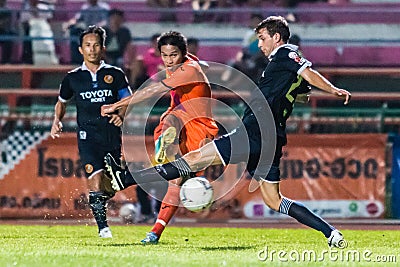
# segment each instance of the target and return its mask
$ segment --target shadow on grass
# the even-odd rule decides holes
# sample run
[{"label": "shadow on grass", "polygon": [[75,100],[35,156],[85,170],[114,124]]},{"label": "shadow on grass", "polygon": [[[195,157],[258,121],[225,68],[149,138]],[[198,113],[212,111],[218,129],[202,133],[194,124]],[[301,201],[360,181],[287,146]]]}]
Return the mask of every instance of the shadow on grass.
[{"label": "shadow on grass", "polygon": [[213,247],[203,247],[200,249],[207,251],[212,251],[216,250],[221,251],[225,250],[228,251],[238,251],[252,249],[257,247],[255,246],[215,246]]}]

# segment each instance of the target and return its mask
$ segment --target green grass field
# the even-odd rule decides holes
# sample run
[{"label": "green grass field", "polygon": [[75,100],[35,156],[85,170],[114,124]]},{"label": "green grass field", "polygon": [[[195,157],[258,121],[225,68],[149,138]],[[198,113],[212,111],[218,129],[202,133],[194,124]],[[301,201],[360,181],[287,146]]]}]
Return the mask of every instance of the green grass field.
[{"label": "green grass field", "polygon": [[0,225],[0,266],[108,266],[204,266],[208,267],[215,266],[399,266],[400,258],[400,231],[384,231],[346,230],[342,231],[349,243],[349,247],[343,250],[334,249],[330,250],[326,243],[326,239],[317,231],[305,229],[213,228],[183,227],[168,227],[158,245],[142,246],[139,241],[151,227],[149,226],[112,226],[114,239],[101,239],[96,236],[96,226],[67,226],[63,225],[41,226]]}]

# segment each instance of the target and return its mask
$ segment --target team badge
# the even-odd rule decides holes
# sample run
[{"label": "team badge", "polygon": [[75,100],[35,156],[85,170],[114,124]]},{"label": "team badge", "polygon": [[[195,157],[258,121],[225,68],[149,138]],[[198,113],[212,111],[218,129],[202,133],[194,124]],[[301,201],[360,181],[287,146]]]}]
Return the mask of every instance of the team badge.
[{"label": "team badge", "polygon": [[86,131],[79,131],[79,138],[82,140],[86,140],[87,135]]},{"label": "team badge", "polygon": [[298,63],[302,60],[301,59],[297,53],[295,52],[291,52],[288,54],[289,58],[293,59],[293,60]]},{"label": "team badge", "polygon": [[106,75],[104,78],[104,80],[106,83],[111,84],[113,81],[113,77],[110,75]]},{"label": "team badge", "polygon": [[93,166],[90,164],[86,164],[85,167],[85,171],[89,174],[93,172]]}]

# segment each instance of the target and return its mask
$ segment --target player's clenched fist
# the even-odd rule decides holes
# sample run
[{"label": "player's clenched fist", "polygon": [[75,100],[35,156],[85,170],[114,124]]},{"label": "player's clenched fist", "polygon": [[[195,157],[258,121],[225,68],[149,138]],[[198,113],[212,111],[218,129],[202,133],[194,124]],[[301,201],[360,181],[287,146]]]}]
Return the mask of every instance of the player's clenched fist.
[{"label": "player's clenched fist", "polygon": [[51,132],[51,136],[53,139],[61,137],[60,136],[60,132],[61,134],[63,126],[61,122],[62,121],[59,121],[55,120],[52,125]]},{"label": "player's clenched fist", "polygon": [[109,105],[105,105],[101,106],[101,115],[104,116],[108,116],[115,111],[114,105],[110,104]]}]

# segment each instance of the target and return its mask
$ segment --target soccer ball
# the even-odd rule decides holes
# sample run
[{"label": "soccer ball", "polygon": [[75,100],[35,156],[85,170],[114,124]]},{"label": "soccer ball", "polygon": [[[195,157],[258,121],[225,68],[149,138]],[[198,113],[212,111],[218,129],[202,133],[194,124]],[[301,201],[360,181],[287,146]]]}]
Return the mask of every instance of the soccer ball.
[{"label": "soccer ball", "polygon": [[128,224],[132,224],[137,223],[138,219],[138,215],[139,215],[137,207],[132,203],[126,203],[122,205],[119,211],[119,215],[124,223]]},{"label": "soccer ball", "polygon": [[188,180],[183,184],[180,190],[180,199],[184,207],[189,210],[194,212],[198,212],[203,210],[207,208],[212,204],[213,196],[213,187],[206,178],[202,177],[196,177]]}]

